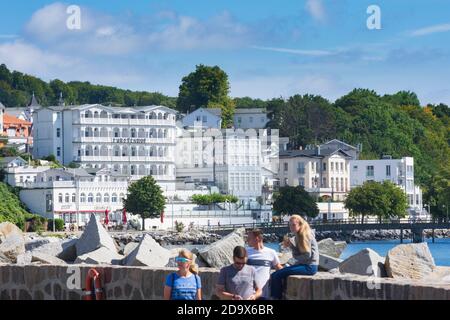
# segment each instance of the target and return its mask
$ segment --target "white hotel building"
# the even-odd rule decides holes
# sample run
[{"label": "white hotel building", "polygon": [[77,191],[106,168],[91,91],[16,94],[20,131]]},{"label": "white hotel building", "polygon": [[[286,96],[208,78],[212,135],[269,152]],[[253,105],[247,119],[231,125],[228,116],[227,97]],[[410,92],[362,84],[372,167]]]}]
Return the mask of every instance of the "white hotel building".
[{"label": "white hotel building", "polygon": [[414,180],[414,158],[410,157],[404,157],[400,159],[393,159],[389,156],[384,157],[386,158],[374,160],[354,160],[350,161],[351,173],[351,188],[361,185],[367,181],[374,181],[381,182],[388,180],[401,188],[407,194],[408,208],[408,214],[413,217],[424,218],[428,215],[423,208],[422,197],[422,192],[420,187],[415,185]]},{"label": "white hotel building", "polygon": [[106,168],[123,175],[130,175],[133,180],[143,176],[152,175],[164,191],[174,191],[176,171],[174,158],[175,154],[176,122],[176,111],[163,106],[133,107],[135,108],[113,107],[95,104],[76,106],[60,106],[37,109],[34,113],[34,143],[33,156],[39,159],[53,154],[60,163],[67,165],[73,162],[79,164],[84,168]]}]

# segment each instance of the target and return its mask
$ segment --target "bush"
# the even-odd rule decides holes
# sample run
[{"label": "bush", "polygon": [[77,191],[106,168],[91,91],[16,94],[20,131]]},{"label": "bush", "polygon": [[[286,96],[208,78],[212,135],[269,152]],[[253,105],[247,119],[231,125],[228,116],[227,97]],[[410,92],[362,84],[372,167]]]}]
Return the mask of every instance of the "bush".
[{"label": "bush", "polygon": [[[58,219],[55,219],[55,231],[64,231],[65,224],[63,219],[56,218]],[[53,231],[53,219],[49,219],[48,222],[48,228],[46,228],[50,231]]]},{"label": "bush", "polygon": [[181,232],[183,231],[185,227],[183,223],[181,222],[175,221],[175,228],[177,232]]},{"label": "bush", "polygon": [[27,219],[28,229],[27,227],[27,232],[36,232],[40,234],[47,229],[47,219],[41,216],[35,215],[28,215],[32,217]]}]

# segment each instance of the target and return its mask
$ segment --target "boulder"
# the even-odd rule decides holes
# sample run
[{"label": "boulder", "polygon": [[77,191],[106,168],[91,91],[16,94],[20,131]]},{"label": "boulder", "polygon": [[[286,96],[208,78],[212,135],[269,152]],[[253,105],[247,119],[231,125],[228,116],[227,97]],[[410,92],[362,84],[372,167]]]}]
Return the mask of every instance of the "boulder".
[{"label": "boulder", "polygon": [[16,264],[19,265],[26,265],[31,264],[32,260],[32,253],[29,251],[26,252],[17,256],[16,260]]},{"label": "boulder", "polygon": [[85,230],[79,239],[76,244],[76,250],[77,256],[80,256],[98,249],[101,247],[105,247],[111,251],[117,253],[117,248],[115,243],[113,239],[106,230],[96,218],[94,214],[92,214],[88,224],[87,225]]},{"label": "boulder", "polygon": [[403,278],[420,280],[430,275],[434,270],[436,266],[433,258],[426,242],[422,243],[412,244],[401,244],[388,251],[385,262],[386,271],[388,276],[394,278]]},{"label": "boulder", "polygon": [[169,262],[171,255],[171,251],[164,248],[159,245],[150,235],[146,234],[142,240],[135,249],[130,252],[123,260],[123,265],[130,266],[142,266],[161,267],[165,267]]},{"label": "boulder", "polygon": [[116,252],[112,251],[105,247],[101,247],[94,251],[78,256],[74,263],[77,264],[111,264],[118,265],[123,258],[123,257]]},{"label": "boulder", "polygon": [[0,263],[8,264],[12,263],[11,259],[10,259],[2,253],[0,251]]},{"label": "boulder", "polygon": [[220,268],[233,263],[233,251],[236,246],[245,246],[244,240],[245,228],[241,228],[234,231],[220,240],[199,250],[199,254],[207,264],[211,267],[216,268]]},{"label": "boulder", "polygon": [[76,247],[77,239],[68,239],[61,241],[55,242],[51,242],[38,247],[31,252],[34,253],[41,253],[56,257],[63,260],[67,262],[73,262],[77,257],[76,251]]},{"label": "boulder", "polygon": [[324,254],[331,257],[338,258],[339,258],[341,254],[345,249],[347,247],[347,243],[344,241],[334,241],[330,238],[328,238],[322,240],[318,242],[319,254]]},{"label": "boulder", "polygon": [[320,254],[319,257],[319,269],[323,271],[327,271],[338,268],[340,263],[343,261],[341,259],[330,256],[324,254]]},{"label": "boulder", "polygon": [[10,233],[3,239],[0,245],[0,252],[14,262],[16,262],[17,256],[23,253],[25,253],[25,241],[23,235],[16,233]]},{"label": "boulder", "polygon": [[2,222],[4,223],[0,223],[0,242],[3,242],[5,238],[11,235],[15,234],[23,236],[23,234],[21,230],[14,224],[9,222]]},{"label": "boulder", "polygon": [[60,242],[61,240],[57,238],[53,237],[45,237],[47,238],[34,239],[30,241],[25,242],[25,247],[26,251],[31,251],[49,243],[53,243]]},{"label": "boulder", "polygon": [[348,273],[369,276],[382,277],[386,277],[386,273],[384,265],[384,258],[379,255],[373,249],[366,248],[344,260],[339,266],[339,271],[342,273]]},{"label": "boulder", "polygon": [[124,256],[128,256],[138,245],[139,247],[139,243],[137,242],[131,242],[126,245],[125,246],[123,250],[123,254]]},{"label": "boulder", "polygon": [[54,256],[38,252],[32,254],[32,257],[31,262],[35,262],[38,261],[42,263],[43,264],[57,265],[66,264],[65,261],[62,260]]}]

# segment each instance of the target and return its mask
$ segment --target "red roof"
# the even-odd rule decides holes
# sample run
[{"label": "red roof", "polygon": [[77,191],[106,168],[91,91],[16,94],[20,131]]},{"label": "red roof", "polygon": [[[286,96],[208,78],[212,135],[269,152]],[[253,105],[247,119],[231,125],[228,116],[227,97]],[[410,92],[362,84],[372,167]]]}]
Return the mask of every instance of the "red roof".
[{"label": "red roof", "polygon": [[31,122],[26,121],[13,116],[7,113],[5,113],[3,119],[4,124],[19,124],[31,126]]}]

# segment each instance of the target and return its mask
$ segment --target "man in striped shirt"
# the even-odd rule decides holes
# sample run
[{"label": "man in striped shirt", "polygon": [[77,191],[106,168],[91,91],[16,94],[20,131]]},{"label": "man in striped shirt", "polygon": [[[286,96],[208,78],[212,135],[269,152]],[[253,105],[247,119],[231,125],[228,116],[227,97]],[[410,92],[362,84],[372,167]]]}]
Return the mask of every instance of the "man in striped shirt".
[{"label": "man in striped shirt", "polygon": [[248,236],[247,240],[250,247],[247,249],[248,255],[248,259],[247,264],[253,266],[256,271],[256,281],[259,287],[263,289],[262,298],[265,299],[270,299],[270,285],[269,281],[270,277],[270,272],[272,268],[278,270],[282,268],[276,251],[272,249],[265,247],[263,243],[263,235],[262,231],[258,229],[255,229],[248,232]]}]

